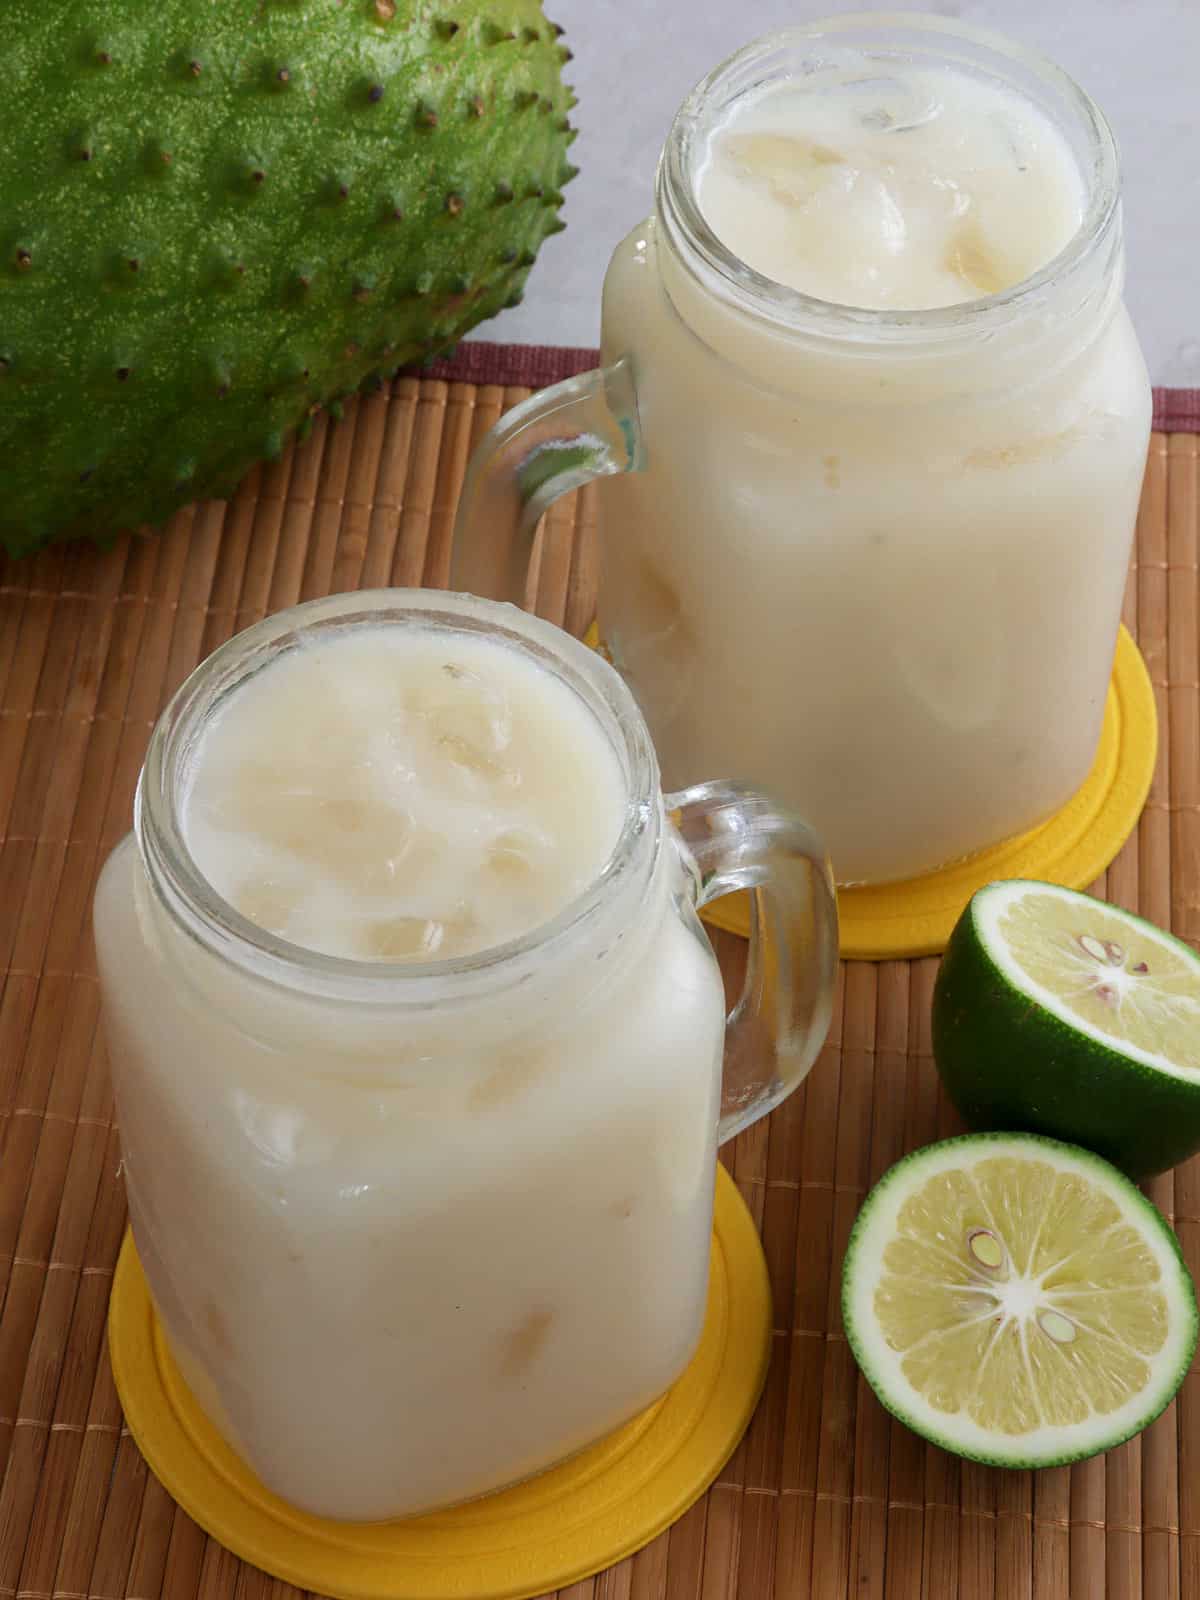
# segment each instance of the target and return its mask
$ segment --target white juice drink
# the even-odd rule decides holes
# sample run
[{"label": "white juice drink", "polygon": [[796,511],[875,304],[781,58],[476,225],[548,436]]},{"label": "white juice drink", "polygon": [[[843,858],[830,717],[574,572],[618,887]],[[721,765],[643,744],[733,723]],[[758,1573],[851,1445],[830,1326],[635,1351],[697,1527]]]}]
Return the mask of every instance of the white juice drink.
[{"label": "white juice drink", "polygon": [[[693,919],[677,908],[685,869],[657,808],[631,821],[630,776],[609,730],[569,684],[536,658],[482,632],[366,620],[297,638],[212,700],[191,732],[172,735],[181,843],[227,926],[232,906],[276,938],[230,960],[219,939],[194,938],[159,869],[143,777],[140,853],[129,840],[112,856],[97,891],[96,928],[132,1224],[148,1281],[180,1367],[205,1411],[268,1486],[303,1509],[337,1518],[382,1519],[480,1495],[576,1451],[656,1399],[684,1367],[698,1338],[705,1306],[724,1010],[720,973]],[[628,858],[603,900],[525,955],[512,942],[568,914],[629,836],[643,853],[639,879]],[[289,986],[271,961],[290,952],[306,962],[307,982]],[[504,982],[490,953],[507,944]]]},{"label": "white juice drink", "polygon": [[1112,142],[1090,103],[1046,63],[1027,70],[985,51],[987,70],[926,62],[929,40],[877,54],[799,31],[753,47],[703,85],[681,115],[660,172],[658,211],[619,246],[604,286],[604,360],[631,359],[644,463],[601,488],[601,632],[646,712],[668,787],[717,770],[757,784],[807,817],[825,838],[839,882],[881,881],[920,873],[1032,827],[1062,805],[1087,776],[1101,726],[1148,436],[1151,391],[1120,295],[1122,255]]}]

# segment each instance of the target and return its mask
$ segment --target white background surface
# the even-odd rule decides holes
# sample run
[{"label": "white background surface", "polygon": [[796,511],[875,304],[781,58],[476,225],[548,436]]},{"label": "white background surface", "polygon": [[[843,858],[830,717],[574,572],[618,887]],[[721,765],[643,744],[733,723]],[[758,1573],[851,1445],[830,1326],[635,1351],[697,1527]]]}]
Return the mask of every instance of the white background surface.
[{"label": "white background surface", "polygon": [[[817,0],[546,0],[547,14],[565,27],[565,39],[576,55],[566,71],[580,98],[571,120],[581,130],[570,155],[581,171],[567,191],[566,230],[547,242],[531,275],[523,305],[484,325],[475,336],[497,341],[592,346],[598,342],[600,288],[613,245],[650,209],[655,164],[675,109],[696,81],[726,56],[758,35],[783,26],[872,7]],[[1123,159],[1128,264],[1127,299],[1156,384],[1200,386],[1200,0],[936,0],[922,8],[998,30],[1056,59],[1095,98],[1114,126]]]}]

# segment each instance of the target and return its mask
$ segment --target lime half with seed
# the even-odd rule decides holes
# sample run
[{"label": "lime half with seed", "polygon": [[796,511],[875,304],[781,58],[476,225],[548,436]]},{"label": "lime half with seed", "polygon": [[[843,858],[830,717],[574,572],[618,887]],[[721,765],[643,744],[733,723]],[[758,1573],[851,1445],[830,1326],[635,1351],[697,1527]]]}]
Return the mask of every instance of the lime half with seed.
[{"label": "lime half with seed", "polygon": [[1167,1169],[1200,1149],[1200,960],[1189,946],[1128,912],[1058,886],[1021,879],[991,884],[975,894],[952,934],[936,984],[933,1008],[933,1046],[937,1065],[952,1100],[971,1128],[1037,1131],[1090,1147],[1136,1178]]},{"label": "lime half with seed", "polygon": [[1196,1345],[1198,1306],[1175,1236],[1149,1201],[1122,1174],[1090,1152],[1033,1134],[964,1135],[915,1152],[895,1165],[868,1195],[849,1239],[843,1272],[843,1320],[854,1356],[884,1406],[915,1431],[952,1452],[987,1464],[1020,1468],[1065,1464],[1113,1447],[1145,1427],[1167,1405],[1184,1378]]}]

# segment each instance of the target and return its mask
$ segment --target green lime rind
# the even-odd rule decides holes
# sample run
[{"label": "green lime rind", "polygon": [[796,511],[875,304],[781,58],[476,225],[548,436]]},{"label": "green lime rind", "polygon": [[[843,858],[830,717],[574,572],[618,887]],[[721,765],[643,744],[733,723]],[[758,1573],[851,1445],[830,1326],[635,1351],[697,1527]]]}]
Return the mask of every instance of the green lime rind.
[{"label": "green lime rind", "polygon": [[[1136,1179],[1172,1168],[1200,1149],[1200,1074],[1177,1077],[1071,1026],[1030,994],[1019,989],[991,956],[980,920],[991,894],[1026,884],[1031,891],[1059,888],[1025,880],[1011,880],[978,890],[952,932],[934,989],[931,1038],[937,1067],[953,1104],[971,1129],[1029,1131],[1088,1147]],[[1193,962],[1198,958],[1189,946],[1141,918],[1106,904],[1104,911],[1179,949]]]},{"label": "green lime rind", "polygon": [[[1125,1175],[1088,1149],[1033,1133],[983,1132],[961,1135],[912,1151],[890,1168],[868,1193],[849,1236],[843,1263],[841,1305],[844,1333],[861,1372],[884,1408],[912,1431],[950,1453],[989,1466],[1020,1470],[1068,1465],[1114,1448],[1143,1431],[1167,1408],[1182,1384],[1196,1351],[1200,1325],[1195,1288],[1176,1235],[1158,1210]],[[956,1434],[950,1417],[946,1426],[933,1426],[881,1379],[871,1339],[863,1327],[873,1325],[872,1307],[856,1304],[856,1294],[869,1294],[874,1286],[865,1284],[862,1258],[880,1214],[897,1188],[901,1190],[942,1152],[957,1147],[980,1158],[1014,1148],[1027,1148],[1059,1165],[1065,1160],[1085,1165],[1133,1218],[1143,1219],[1151,1236],[1166,1245],[1167,1258],[1177,1265],[1172,1309],[1188,1321],[1167,1379],[1148,1390],[1146,1404],[1131,1424],[1104,1430],[1103,1420],[1089,1425],[1092,1437],[1085,1442],[1067,1443],[1072,1436],[1078,1441],[1086,1430],[1080,1425],[1061,1428],[1063,1447],[1031,1450],[1020,1438],[994,1448],[969,1448]]]}]

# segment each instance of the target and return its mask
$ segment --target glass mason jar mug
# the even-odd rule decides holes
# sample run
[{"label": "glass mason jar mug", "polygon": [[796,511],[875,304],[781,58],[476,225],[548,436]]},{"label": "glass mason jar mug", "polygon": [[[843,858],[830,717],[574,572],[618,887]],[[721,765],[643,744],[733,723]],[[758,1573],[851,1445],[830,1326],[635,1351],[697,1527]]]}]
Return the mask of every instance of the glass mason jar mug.
[{"label": "glass mason jar mug", "polygon": [[[109,857],[96,893],[95,929],[132,1227],[147,1280],[178,1364],[203,1409],[269,1488],[307,1511],[344,1519],[384,1519],[474,1497],[533,1473],[589,1444],[662,1394],[691,1358],[705,1311],[716,1145],[778,1104],[808,1071],[828,1026],[837,950],[836,905],[826,860],[806,826],[752,793],[716,783],[662,799],[655,753],[626,685],[596,654],[539,619],[475,598],[414,591],[377,591],[312,602],[259,623],[220,648],[184,684],[155,727],[138,789],[133,832]],[[300,948],[244,919],[203,877],[189,848],[183,798],[214,715],[264,668],[341,630],[385,626],[495,639],[568,687],[574,712],[609,741],[624,783],[619,839],[600,875],[559,914],[532,932],[479,954],[413,964],[349,960]],[[695,912],[713,897],[748,886],[761,912],[741,1004],[726,1019],[720,973]]]},{"label": "glass mason jar mug", "polygon": [[[789,30],[752,44],[702,81],[677,114],[659,166],[655,210],[617,248],[604,282],[602,368],[538,394],[502,419],[472,461],[456,527],[454,587],[519,599],[536,519],[556,495],[601,474],[599,632],[645,713],[669,786],[715,771],[740,775],[804,814],[823,835],[839,883],[912,876],[1009,838],[1053,814],[1085,779],[1099,739],[1148,439],[1151,390],[1122,300],[1123,250],[1115,143],[1098,109],[1058,68],[994,36],[936,17],[858,15]],[[707,221],[698,196],[713,137],[742,103],[776,90],[850,100],[878,119],[876,92],[902,95],[915,72],[958,73],[963,96],[1005,93],[1049,122],[1078,178],[1082,221],[1053,258],[1004,291],[926,310],[854,309],[783,287],[750,267]],[[1007,213],[1014,247],[1031,216],[1017,205]]]}]

